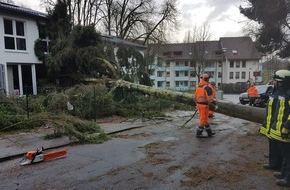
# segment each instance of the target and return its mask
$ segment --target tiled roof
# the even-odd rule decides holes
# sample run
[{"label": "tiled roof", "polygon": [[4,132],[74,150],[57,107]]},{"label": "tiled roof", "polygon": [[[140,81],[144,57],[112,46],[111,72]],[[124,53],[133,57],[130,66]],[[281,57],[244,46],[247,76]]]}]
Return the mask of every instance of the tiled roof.
[{"label": "tiled roof", "polygon": [[[171,56],[167,56],[167,59],[172,59],[172,60],[176,59],[180,60],[184,59],[185,60],[190,60],[194,57],[195,57],[194,49],[203,49],[204,51],[204,58],[207,60],[217,59],[221,59],[221,53],[219,54],[216,53],[221,51],[221,47],[219,41],[203,41],[205,42],[187,43],[166,44],[159,45],[161,44],[152,44],[148,45],[151,46],[157,54],[162,55],[166,52],[171,52]],[[172,52],[182,52],[182,55],[172,55]]]},{"label": "tiled roof", "polygon": [[243,59],[258,60],[261,58],[261,54],[257,50],[255,46],[250,37],[224,37],[217,41],[199,41],[195,43],[187,43],[165,44],[150,44],[149,46],[154,49],[157,54],[162,55],[166,52],[182,52],[182,55],[176,56],[172,55],[165,57],[172,60],[175,59],[181,60],[184,59],[192,59],[192,53],[194,48],[201,49],[199,50],[204,50],[204,58],[207,60],[212,60],[223,59],[223,50],[228,60],[232,60],[232,59],[236,60]]},{"label": "tiled roof", "polygon": [[5,12],[11,14],[16,14],[20,15],[37,17],[45,19],[46,17],[47,19],[47,14],[27,8],[18,6],[16,5],[0,2],[0,10],[1,12]]},{"label": "tiled roof", "polygon": [[230,60],[233,59],[237,60],[238,59],[255,59],[259,60],[261,57],[261,53],[258,52],[257,49],[254,44],[250,37],[221,37],[220,39],[220,43],[225,52],[226,57]]}]

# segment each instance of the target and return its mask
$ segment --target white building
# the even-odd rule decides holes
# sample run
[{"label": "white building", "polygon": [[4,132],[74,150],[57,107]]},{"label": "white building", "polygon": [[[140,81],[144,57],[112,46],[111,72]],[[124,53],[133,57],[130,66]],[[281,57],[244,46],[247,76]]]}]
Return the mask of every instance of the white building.
[{"label": "white building", "polygon": [[255,47],[250,37],[224,37],[217,41],[210,41],[191,43],[169,44],[153,44],[149,45],[149,51],[156,56],[153,64],[149,66],[149,71],[150,77],[155,87],[175,90],[180,91],[194,90],[197,85],[198,81],[197,71],[200,70],[204,73],[207,72],[212,76],[211,81],[215,81],[220,88],[224,84],[252,81],[258,82],[260,73],[259,60],[261,59],[261,55]]},{"label": "white building", "polygon": [[36,57],[34,49],[35,41],[41,38],[45,38],[44,32],[45,22],[47,18],[47,15],[33,10],[17,6],[0,2],[0,38],[2,39],[0,45],[0,92],[4,92],[8,95],[23,95],[27,93],[32,94],[37,94],[37,76],[39,67],[43,66],[42,62]]}]

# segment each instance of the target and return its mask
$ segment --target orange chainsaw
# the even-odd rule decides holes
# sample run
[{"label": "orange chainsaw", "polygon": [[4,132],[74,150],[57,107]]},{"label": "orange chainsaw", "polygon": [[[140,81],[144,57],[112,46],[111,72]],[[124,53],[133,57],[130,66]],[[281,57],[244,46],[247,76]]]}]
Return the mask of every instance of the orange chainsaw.
[{"label": "orange chainsaw", "polygon": [[51,160],[59,158],[66,156],[67,152],[67,150],[66,149],[53,151],[45,153],[44,150],[43,146],[41,149],[36,148],[38,149],[35,151],[29,151],[25,154],[23,159],[20,161],[20,165],[27,165],[40,162],[43,161]]}]

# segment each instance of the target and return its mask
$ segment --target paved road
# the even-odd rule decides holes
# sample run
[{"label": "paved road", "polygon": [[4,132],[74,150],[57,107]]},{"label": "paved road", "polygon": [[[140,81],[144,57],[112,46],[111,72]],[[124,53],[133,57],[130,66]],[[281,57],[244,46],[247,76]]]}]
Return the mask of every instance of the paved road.
[{"label": "paved road", "polygon": [[215,137],[206,139],[196,139],[194,135],[198,121],[198,117],[194,117],[185,128],[180,128],[190,117],[193,112],[175,112],[169,115],[168,120],[152,120],[143,124],[145,126],[111,136],[112,139],[102,144],[67,146],[68,154],[65,158],[26,166],[19,166],[19,159],[3,162],[0,169],[0,189],[17,189],[21,190],[42,189],[113,189],[162,189],[166,190],[185,189],[233,189],[237,190],[252,189],[276,189],[273,174],[262,169],[261,165],[265,162],[263,155],[267,149],[267,140],[257,135],[258,124],[239,119],[232,118],[218,113],[210,123],[217,133]]},{"label": "paved road", "polygon": [[235,103],[235,104],[239,104],[239,94],[224,94],[223,96],[223,100],[229,101]]}]

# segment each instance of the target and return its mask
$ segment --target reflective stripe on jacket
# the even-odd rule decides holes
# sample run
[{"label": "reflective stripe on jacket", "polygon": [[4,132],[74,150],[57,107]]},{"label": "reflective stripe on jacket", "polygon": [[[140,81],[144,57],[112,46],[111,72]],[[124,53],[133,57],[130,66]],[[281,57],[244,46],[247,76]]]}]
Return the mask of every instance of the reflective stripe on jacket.
[{"label": "reflective stripe on jacket", "polygon": [[290,136],[287,137],[289,138],[283,139],[282,140],[281,134],[282,128],[285,128],[290,129],[290,122],[289,118],[290,110],[290,90],[286,91],[288,92],[284,92],[278,91],[277,94],[273,97],[274,99],[274,103],[272,107],[272,114],[270,130],[270,138],[275,139],[279,141],[288,142],[290,143]]},{"label": "reflective stripe on jacket", "polygon": [[208,86],[208,82],[207,82],[203,80],[201,80],[201,81],[196,89],[194,97],[194,101],[198,104],[201,104],[208,105],[209,102],[213,101],[213,96],[211,88]]},{"label": "reflective stripe on jacket", "polygon": [[265,118],[261,126],[259,132],[260,130],[260,133],[268,137],[269,139],[270,137],[270,127],[273,121],[272,115],[273,111],[273,105],[275,105],[274,102],[274,98],[271,96],[268,101],[267,105]]}]

